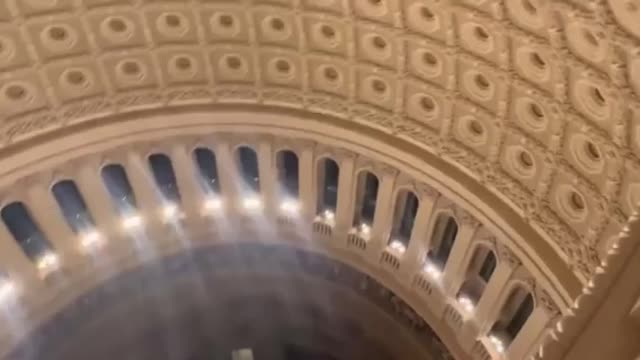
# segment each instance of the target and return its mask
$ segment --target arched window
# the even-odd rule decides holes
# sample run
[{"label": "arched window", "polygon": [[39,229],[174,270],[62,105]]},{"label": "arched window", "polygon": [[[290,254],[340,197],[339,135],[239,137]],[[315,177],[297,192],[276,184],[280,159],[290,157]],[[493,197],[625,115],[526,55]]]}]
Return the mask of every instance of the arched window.
[{"label": "arched window", "polygon": [[124,168],[120,165],[116,164],[111,164],[103,167],[101,173],[102,180],[116,208],[120,215],[128,215],[137,210],[137,206],[135,197]]},{"label": "arched window", "polygon": [[200,183],[205,193],[220,194],[220,188],[216,158],[215,154],[210,149],[199,147],[194,150],[193,154],[198,170]]},{"label": "arched window", "polygon": [[370,226],[373,222],[375,214],[377,197],[379,184],[378,178],[372,173],[367,171],[363,171],[358,175],[356,193],[355,212],[353,221],[353,225],[356,226],[365,224]]},{"label": "arched window", "polygon": [[515,339],[534,310],[534,300],[532,294],[521,287],[518,287],[511,292],[501,311],[500,316],[492,328],[491,335],[501,341],[503,346],[507,346]]},{"label": "arched window", "polygon": [[446,264],[454,244],[458,230],[458,226],[455,220],[451,216],[445,215],[439,215],[436,222],[432,235],[432,246],[428,255],[431,261],[443,269]]},{"label": "arched window", "polygon": [[150,155],[148,159],[154,178],[156,184],[160,192],[165,200],[172,203],[180,203],[180,195],[174,171],[171,160],[168,156],[159,153]]},{"label": "arched window", "polygon": [[411,191],[402,190],[397,195],[394,213],[394,221],[390,238],[389,240],[391,245],[395,242],[400,242],[406,247],[408,246],[417,213],[419,202],[417,196]]},{"label": "arched window", "polygon": [[79,234],[89,231],[91,231],[96,227],[93,219],[79,190],[76,185],[72,180],[63,180],[56,183],[52,188],[52,192],[65,219],[67,223],[74,233]]},{"label": "arched window", "polygon": [[292,198],[297,199],[299,195],[299,167],[297,155],[293,151],[285,150],[277,153],[276,161],[278,181],[282,194],[286,198]]},{"label": "arched window", "polygon": [[317,169],[318,192],[317,207],[318,214],[328,211],[334,214],[337,207],[338,188],[339,170],[338,164],[333,159],[325,158],[318,162]]},{"label": "arched window", "polygon": [[496,258],[493,251],[485,246],[481,245],[474,249],[474,251],[465,276],[465,280],[458,293],[458,299],[464,298],[467,304],[477,304],[496,267]]},{"label": "arched window", "polygon": [[53,249],[51,245],[45,237],[33,219],[30,213],[23,203],[19,202],[14,202],[5,206],[0,213],[3,221],[17,243],[28,258],[35,262],[40,261],[46,255],[51,253]]},{"label": "arched window", "polygon": [[260,184],[258,160],[256,152],[252,148],[245,146],[237,148],[237,164],[245,191],[249,191],[255,193],[260,193]]}]

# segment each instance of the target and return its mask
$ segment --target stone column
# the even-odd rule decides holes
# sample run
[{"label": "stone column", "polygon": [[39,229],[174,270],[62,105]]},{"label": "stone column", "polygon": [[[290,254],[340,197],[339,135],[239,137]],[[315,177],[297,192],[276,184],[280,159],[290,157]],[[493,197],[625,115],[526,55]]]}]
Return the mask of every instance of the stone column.
[{"label": "stone column", "polygon": [[177,186],[181,196],[182,209],[188,220],[194,220],[200,217],[204,197],[204,193],[198,179],[199,174],[197,170],[195,162],[192,155],[184,145],[177,144],[172,147],[171,154],[171,158],[175,173]]},{"label": "stone column", "polygon": [[460,216],[457,217],[459,227],[454,244],[445,266],[443,274],[443,283],[445,287],[445,293],[449,296],[455,298],[457,289],[464,280],[465,268],[464,260],[470,248],[471,243],[479,224],[470,214],[460,211]]},{"label": "stone column", "polygon": [[382,253],[386,247],[390,233],[394,214],[394,191],[397,173],[394,169],[383,169],[379,185],[376,201],[376,208],[373,223],[371,226],[371,235],[368,247],[369,257],[373,262],[377,263]]},{"label": "stone column", "polygon": [[401,268],[406,279],[409,282],[413,281],[413,274],[421,270],[427,249],[427,242],[426,240],[429,236],[428,232],[434,207],[436,203],[438,195],[436,191],[425,185],[420,185],[417,190],[417,195],[419,199],[419,205],[416,217],[411,234],[409,245],[405,255],[402,261]]},{"label": "stone column", "polygon": [[128,153],[127,160],[124,166],[131,186],[135,195],[137,207],[140,212],[146,214],[149,220],[157,218],[162,215],[162,197],[154,178],[147,160],[137,153]]},{"label": "stone column", "polygon": [[275,220],[276,214],[280,211],[279,207],[281,199],[278,198],[277,177],[275,169],[274,157],[271,142],[263,139],[259,141],[257,148],[257,156],[259,169],[260,189],[260,194],[264,204],[264,216],[269,219]]},{"label": "stone column", "polygon": [[0,256],[1,262],[0,267],[0,271],[6,273],[12,281],[28,284],[36,283],[40,281],[39,274],[35,264],[27,257],[12,235],[7,228],[4,222],[0,221]]},{"label": "stone column", "polygon": [[227,208],[235,208],[235,206],[239,192],[237,180],[239,180],[237,163],[231,150],[231,145],[227,142],[222,141],[217,143],[215,148],[216,160],[219,169],[218,173],[220,184],[220,192]]},{"label": "stone column", "polygon": [[499,252],[497,265],[478,302],[475,309],[476,318],[476,322],[478,326],[480,336],[485,335],[490,329],[497,317],[503,304],[499,303],[501,296],[505,290],[513,272],[520,264],[515,255],[502,244],[498,244]]},{"label": "stone column", "polygon": [[307,219],[310,223],[316,214],[316,189],[316,168],[314,160],[314,152],[312,146],[304,146],[298,154],[299,158],[299,189],[300,201],[303,217]]},{"label": "stone column", "polygon": [[79,236],[74,233],[66,222],[66,220],[53,195],[44,184],[36,183],[29,187],[28,192],[28,198],[25,204],[29,210],[33,218],[47,240],[54,249],[50,249],[57,254],[61,261],[70,264],[80,261],[78,250],[79,240]]},{"label": "stone column", "polygon": [[508,359],[525,359],[529,356],[541,334],[542,334],[549,325],[550,318],[547,312],[543,306],[538,305],[533,311],[516,337],[509,346],[506,352]]},{"label": "stone column", "polygon": [[355,171],[355,159],[350,153],[341,153],[338,157],[339,171],[338,190],[338,194],[336,214],[336,230],[342,237],[351,227],[353,216],[353,195]]},{"label": "stone column", "polygon": [[75,178],[76,183],[93,218],[97,228],[103,232],[107,232],[113,228],[117,221],[114,203],[110,196],[101,176],[99,164],[94,164],[80,168]]}]

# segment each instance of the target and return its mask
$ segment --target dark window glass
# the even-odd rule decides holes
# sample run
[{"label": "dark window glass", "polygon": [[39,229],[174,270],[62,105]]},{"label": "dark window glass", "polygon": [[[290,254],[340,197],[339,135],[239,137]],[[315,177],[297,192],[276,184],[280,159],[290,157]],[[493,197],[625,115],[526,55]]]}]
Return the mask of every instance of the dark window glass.
[{"label": "dark window glass", "polygon": [[14,202],[7,205],[2,209],[1,214],[3,221],[14,238],[22,250],[32,261],[36,261],[47,252],[51,251],[52,247],[33,219],[27,208],[20,202]]},{"label": "dark window glass", "polygon": [[70,227],[75,233],[79,233],[93,229],[95,226],[93,219],[79,190],[74,182],[70,180],[64,180],[55,184],[52,188],[52,192],[57,202],[66,221]]},{"label": "dark window glass", "polygon": [[241,177],[243,180],[243,185],[249,190],[253,192],[260,192],[260,185],[258,161],[256,152],[248,147],[244,146],[237,149],[238,163]]},{"label": "dark window glass", "polygon": [[153,154],[149,156],[149,162],[154,178],[156,185],[163,196],[165,200],[176,203],[180,202],[180,195],[172,163],[169,157],[163,154]]},{"label": "dark window glass", "polygon": [[404,202],[398,210],[402,212],[401,213],[395,236],[392,240],[399,240],[406,246],[408,246],[418,208],[418,200],[413,192],[406,192],[408,193],[398,195],[399,197],[398,201],[402,201],[402,197],[405,196]]},{"label": "dark window glass", "polygon": [[506,331],[509,335],[512,340],[516,337],[528,319],[532,312],[534,307],[534,302],[532,297],[529,293],[525,298],[520,305],[509,323],[506,328]]},{"label": "dark window glass", "polygon": [[137,209],[136,199],[124,168],[121,165],[115,164],[104,166],[101,172],[101,175],[106,188],[117,210],[121,215],[125,215]]},{"label": "dark window glass", "polygon": [[435,257],[438,262],[443,268],[447,261],[454,244],[457,234],[458,228],[457,224],[453,218],[446,216],[438,219],[439,224],[436,228],[437,231],[442,231],[439,233],[440,237],[441,237],[437,243],[439,244],[435,254]]},{"label": "dark window glass", "polygon": [[321,212],[327,210],[335,211],[337,207],[338,188],[339,168],[336,162],[331,159],[323,159],[320,164],[320,174],[319,182],[320,186],[319,191],[320,196],[318,206],[318,211]]},{"label": "dark window glass", "polygon": [[280,185],[286,196],[297,198],[299,194],[299,167],[297,155],[291,151],[282,151],[278,153],[278,176]]},{"label": "dark window glass", "polygon": [[217,164],[215,154],[210,150],[206,148],[196,148],[194,151],[194,157],[199,170],[200,182],[203,188],[206,192],[219,193],[220,191],[220,186],[218,176]]},{"label": "dark window glass", "polygon": [[486,256],[479,271],[479,275],[485,282],[489,282],[490,279],[495,269],[496,265],[496,258],[493,252],[489,251]]},{"label": "dark window glass", "polygon": [[367,172],[364,179],[364,189],[362,197],[362,203],[359,216],[361,222],[372,224],[374,219],[376,209],[376,205],[379,183],[377,177],[371,173]]}]

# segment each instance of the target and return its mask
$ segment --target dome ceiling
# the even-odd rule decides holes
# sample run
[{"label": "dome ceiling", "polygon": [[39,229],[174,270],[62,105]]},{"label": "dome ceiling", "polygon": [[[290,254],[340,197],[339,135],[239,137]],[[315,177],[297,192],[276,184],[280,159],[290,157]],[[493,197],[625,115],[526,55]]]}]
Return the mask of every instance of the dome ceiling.
[{"label": "dome ceiling", "polygon": [[640,4],[635,0],[582,1],[492,0],[443,1],[335,0],[187,1],[115,0],[0,0],[0,136],[4,150],[20,150],[48,133],[54,135],[119,119],[118,115],[152,109],[219,104],[257,104],[263,107],[297,109],[341,120],[342,127],[383,133],[395,145],[411,144],[439,159],[444,176],[469,178],[468,188],[492,193],[496,202],[483,205],[497,208],[507,206],[518,219],[527,223],[571,270],[578,282],[585,284],[603,260],[609,240],[616,237],[640,196],[640,59],[638,55],[640,35]]},{"label": "dome ceiling", "polygon": [[[639,0],[448,0],[229,0],[0,0],[0,149],[4,154],[0,184],[5,191],[29,173],[24,168],[59,155],[53,147],[42,150],[50,141],[99,132],[116,123],[129,127],[131,134],[152,130],[153,116],[171,116],[158,121],[169,130],[168,122],[205,123],[202,113],[229,109],[266,113],[274,128],[279,126],[297,136],[304,131],[344,145],[351,134],[358,134],[357,147],[368,138],[380,149],[366,151],[398,150],[389,156],[399,167],[412,165],[433,181],[433,188],[472,209],[475,217],[515,230],[506,232],[519,258],[528,258],[555,288],[553,292],[567,307],[602,265],[608,251],[640,199],[640,24]],[[228,133],[251,130],[251,112],[239,112],[235,130],[228,114],[224,121]],[[103,138],[124,136],[121,130],[102,133]],[[60,145],[68,154],[77,144]],[[400,161],[400,153],[413,156]],[[341,131],[321,133],[332,127]]]}]

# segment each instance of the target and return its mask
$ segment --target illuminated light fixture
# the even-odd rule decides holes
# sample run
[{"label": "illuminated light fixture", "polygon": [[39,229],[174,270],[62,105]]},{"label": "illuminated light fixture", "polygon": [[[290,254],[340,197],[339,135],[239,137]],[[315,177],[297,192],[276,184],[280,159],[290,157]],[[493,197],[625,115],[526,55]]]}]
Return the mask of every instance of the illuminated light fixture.
[{"label": "illuminated light fixture", "polygon": [[82,235],[80,242],[82,249],[86,250],[90,250],[98,248],[102,245],[103,241],[101,234],[97,230],[92,230]]},{"label": "illuminated light fixture", "polygon": [[363,222],[360,226],[360,232],[364,235],[369,235],[371,230],[370,226],[364,223]]},{"label": "illuminated light fixture", "polygon": [[489,339],[494,346],[495,350],[499,353],[504,353],[505,349],[504,342],[497,337],[498,336],[492,335],[489,338]]},{"label": "illuminated light fixture", "polygon": [[218,197],[217,196],[213,197],[214,196],[210,197],[205,201],[203,206],[205,211],[209,212],[216,211],[221,209],[223,204],[222,200]]},{"label": "illuminated light fixture", "polygon": [[163,211],[163,216],[165,220],[169,220],[175,218],[178,214],[179,210],[177,205],[173,203],[169,203],[165,204],[162,211]]},{"label": "illuminated light fixture", "polygon": [[126,229],[131,229],[139,227],[143,224],[143,220],[141,216],[136,214],[132,215],[130,215],[124,218],[122,222],[123,227]]},{"label": "illuminated light fixture", "polygon": [[45,272],[49,272],[55,270],[59,267],[59,258],[54,252],[48,252],[43,255],[37,260],[37,267],[39,271]]},{"label": "illuminated light fixture", "polygon": [[16,293],[16,287],[14,283],[14,282],[7,278],[0,278],[0,302],[3,302],[7,300],[11,297]]},{"label": "illuminated light fixture", "polygon": [[329,210],[325,210],[323,213],[324,218],[329,221],[333,221],[335,217],[335,215],[333,211]]},{"label": "illuminated light fixture", "polygon": [[460,305],[462,306],[465,311],[469,313],[473,312],[474,308],[474,304],[472,300],[466,296],[459,296],[457,300]]},{"label": "illuminated light fixture", "polygon": [[436,280],[440,278],[442,274],[439,268],[432,263],[431,262],[427,262],[422,270],[427,274],[432,278]]},{"label": "illuminated light fixture", "polygon": [[247,210],[255,210],[259,209],[262,205],[262,203],[258,196],[250,196],[249,197],[245,197],[243,200],[243,207]]},{"label": "illuminated light fixture", "polygon": [[397,240],[393,240],[389,245],[390,248],[402,254],[403,253],[406,251],[406,247],[401,241]]},{"label": "illuminated light fixture", "polygon": [[300,208],[299,204],[296,200],[292,199],[286,199],[288,200],[284,200],[280,206],[280,210],[285,213],[290,214],[297,214]]}]

